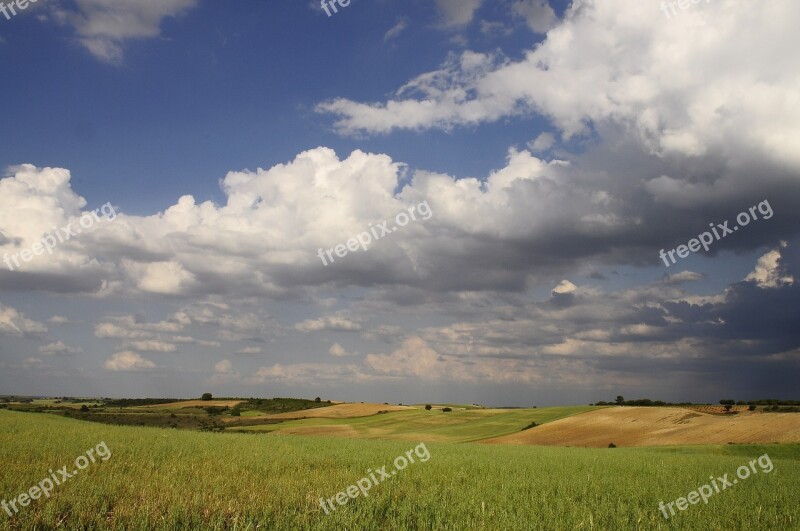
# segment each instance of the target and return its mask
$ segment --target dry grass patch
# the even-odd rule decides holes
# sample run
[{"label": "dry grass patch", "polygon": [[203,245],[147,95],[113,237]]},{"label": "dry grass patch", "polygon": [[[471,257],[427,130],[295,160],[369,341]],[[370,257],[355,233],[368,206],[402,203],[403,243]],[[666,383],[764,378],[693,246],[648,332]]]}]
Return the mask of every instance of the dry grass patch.
[{"label": "dry grass patch", "polygon": [[327,418],[336,419],[352,418],[368,416],[377,414],[382,411],[396,411],[413,410],[418,409],[407,406],[393,406],[381,404],[361,403],[350,403],[348,404],[341,404],[307,410],[270,415],[266,418],[275,419]]},{"label": "dry grass patch", "polygon": [[606,447],[612,442],[619,446],[665,446],[736,443],[741,444],[785,443],[800,442],[800,413],[774,413],[766,414],[742,412],[738,414],[725,416],[697,412],[682,408],[662,407],[614,407],[585,413],[556,421],[521,432],[484,441],[490,444],[541,445],[589,447]]}]

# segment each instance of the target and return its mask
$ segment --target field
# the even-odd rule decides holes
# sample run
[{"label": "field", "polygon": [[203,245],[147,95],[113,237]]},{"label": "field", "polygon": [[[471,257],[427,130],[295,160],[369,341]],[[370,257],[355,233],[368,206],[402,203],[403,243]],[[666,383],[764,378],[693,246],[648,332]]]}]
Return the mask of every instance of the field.
[{"label": "field", "polygon": [[[800,484],[800,444],[599,449],[469,444],[432,442],[442,434],[430,425],[420,439],[405,441],[217,433],[98,424],[52,415],[0,411],[0,453],[2,498],[11,499],[48,476],[48,469],[59,469],[103,440],[113,454],[107,461],[94,463],[55,489],[51,498],[34,501],[13,517],[0,513],[4,528],[133,529],[613,529],[800,529],[800,509],[795,501]],[[675,500],[709,481],[709,475],[733,474],[738,467],[766,453],[774,465],[772,472],[758,474],[666,521],[659,511],[657,503]],[[319,497],[330,498],[376,469],[388,464],[424,440],[431,459],[412,465],[326,516],[321,507]],[[450,436],[470,439],[492,430],[478,424],[471,437],[457,423],[449,426]],[[422,411],[398,411],[398,420],[433,412],[441,419],[447,413]],[[499,410],[511,415],[548,414],[543,410]],[[483,417],[501,424],[511,420],[490,410]]]},{"label": "field", "polygon": [[595,447],[606,447],[612,442],[618,446],[693,445],[704,444],[800,442],[800,416],[796,413],[767,413],[742,411],[732,415],[700,413],[691,409],[664,407],[624,407],[599,410],[568,418],[556,423],[486,441],[497,444],[523,444]]},{"label": "field", "polygon": [[[589,406],[577,406],[540,409],[465,409],[444,413],[439,410],[426,411],[418,407],[355,418],[340,418],[340,411],[335,411],[335,418],[309,418],[275,424],[235,427],[230,431],[266,432],[315,436],[337,436],[372,439],[395,439],[412,441],[469,442],[518,432],[533,422],[541,424],[595,409]],[[323,408],[312,412],[318,415],[324,414],[341,406]],[[361,404],[353,404],[363,411],[369,411]],[[375,406],[385,408],[389,406]]]}]

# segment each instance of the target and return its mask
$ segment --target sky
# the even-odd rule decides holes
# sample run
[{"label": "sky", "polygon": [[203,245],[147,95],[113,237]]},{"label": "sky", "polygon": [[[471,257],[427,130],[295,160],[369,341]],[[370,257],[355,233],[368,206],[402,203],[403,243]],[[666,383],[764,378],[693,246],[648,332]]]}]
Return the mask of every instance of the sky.
[{"label": "sky", "polygon": [[798,70],[800,4],[794,0],[719,0],[684,4],[651,0],[353,0],[343,5],[291,0],[216,2],[208,0],[46,0],[20,5],[4,0],[0,13],[0,70],[4,80],[0,137],[0,394],[125,397],[282,396],[397,403],[473,403],[497,406],[585,404],[617,397],[706,402],[796,397],[800,368],[800,252],[800,81]]}]

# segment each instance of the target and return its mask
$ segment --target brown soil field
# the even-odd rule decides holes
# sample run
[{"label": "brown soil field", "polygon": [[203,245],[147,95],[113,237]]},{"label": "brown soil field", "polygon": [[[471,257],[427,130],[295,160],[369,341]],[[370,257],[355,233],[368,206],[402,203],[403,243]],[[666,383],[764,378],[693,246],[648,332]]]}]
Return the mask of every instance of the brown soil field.
[{"label": "brown soil field", "polygon": [[361,403],[348,403],[313,409],[270,415],[266,418],[275,419],[323,418],[341,419],[367,416],[376,414],[380,411],[398,411],[416,409],[408,406],[393,406],[381,404]]},{"label": "brown soil field", "polygon": [[618,446],[650,446],[743,443],[779,443],[800,442],[800,413],[773,413],[743,412],[727,416],[703,413],[682,408],[666,407],[610,407],[573,416],[510,435],[482,441],[488,444],[537,445],[591,447],[606,447],[612,442]]},{"label": "brown soil field", "polygon": [[207,401],[201,400],[191,400],[185,401],[171,403],[147,405],[145,406],[138,406],[136,407],[149,409],[168,408],[178,408],[201,407],[232,407],[240,403],[244,402],[244,400],[211,400]]}]

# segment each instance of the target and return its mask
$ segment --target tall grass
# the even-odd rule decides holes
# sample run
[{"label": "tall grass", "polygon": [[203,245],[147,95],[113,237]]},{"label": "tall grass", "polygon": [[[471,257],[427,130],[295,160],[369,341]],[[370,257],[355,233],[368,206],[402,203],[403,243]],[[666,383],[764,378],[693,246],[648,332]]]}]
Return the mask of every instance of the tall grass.
[{"label": "tall grass", "polygon": [[[101,425],[45,415],[0,411],[0,498],[11,499],[48,475],[48,468],[58,469],[104,440],[114,455],[107,461],[94,464],[57,488],[50,499],[39,499],[12,518],[0,512],[0,527],[12,529],[409,529],[800,529],[800,510],[795,499],[800,486],[800,446],[743,446],[642,449],[592,449],[494,446],[426,443],[431,455],[429,462],[414,464],[326,517],[319,504],[319,497],[330,498],[366,475],[367,469],[387,465],[414,445],[408,442],[238,434],[219,434]],[[708,476],[734,472],[739,465],[768,452],[776,468],[769,474],[758,474],[667,521],[657,510],[659,500],[671,501],[708,481]]]}]

